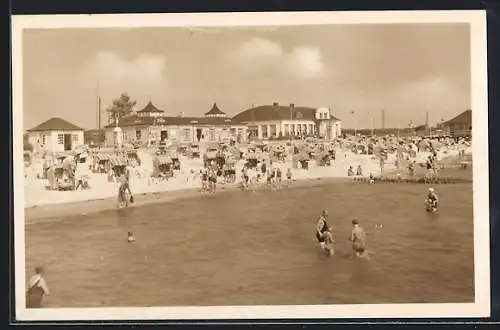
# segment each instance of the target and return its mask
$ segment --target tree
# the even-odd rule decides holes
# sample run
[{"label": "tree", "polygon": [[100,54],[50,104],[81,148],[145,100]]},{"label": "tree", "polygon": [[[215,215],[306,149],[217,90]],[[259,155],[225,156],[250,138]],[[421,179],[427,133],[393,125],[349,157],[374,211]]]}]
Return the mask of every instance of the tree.
[{"label": "tree", "polygon": [[109,119],[110,123],[114,122],[132,113],[135,106],[137,102],[131,100],[127,93],[122,93],[118,99],[115,99],[110,107],[108,107],[106,111],[110,114]]}]

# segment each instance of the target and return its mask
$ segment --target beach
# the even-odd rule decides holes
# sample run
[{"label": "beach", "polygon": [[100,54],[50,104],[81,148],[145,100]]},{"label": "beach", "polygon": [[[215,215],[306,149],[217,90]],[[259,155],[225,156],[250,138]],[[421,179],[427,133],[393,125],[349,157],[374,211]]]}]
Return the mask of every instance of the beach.
[{"label": "beach", "polygon": [[[37,221],[45,221],[58,219],[66,216],[83,215],[116,208],[118,184],[106,182],[105,174],[93,176],[90,183],[92,187],[88,190],[70,191],[50,191],[45,189],[46,180],[25,180],[25,220],[27,224]],[[132,207],[148,204],[167,202],[172,200],[192,197],[201,194],[201,182],[198,173],[202,166],[202,161],[183,158],[182,163],[183,169],[167,182],[152,183],[148,178],[131,178],[131,187],[135,199]],[[352,165],[354,169],[361,164],[363,168],[363,177],[368,177],[370,172],[375,176],[381,176],[380,168],[377,160],[370,155],[354,154],[348,151],[341,151],[337,152],[337,158],[334,163],[329,166],[322,167],[312,164],[308,170],[293,168],[293,187],[307,186],[319,182],[331,182],[354,179],[347,176],[347,169]],[[241,160],[237,167],[236,182],[218,184],[218,190],[239,190],[241,173],[239,169],[245,161]],[[386,173],[395,173],[394,157],[392,154],[385,166]],[[286,168],[291,168],[289,158],[284,162],[276,164],[285,174]],[[452,157],[457,153],[451,152],[439,154],[440,159]],[[262,182],[251,189],[265,189],[263,181]],[[429,153],[422,153],[416,156],[420,160],[425,158]],[[291,184],[284,179],[284,189]]]}]

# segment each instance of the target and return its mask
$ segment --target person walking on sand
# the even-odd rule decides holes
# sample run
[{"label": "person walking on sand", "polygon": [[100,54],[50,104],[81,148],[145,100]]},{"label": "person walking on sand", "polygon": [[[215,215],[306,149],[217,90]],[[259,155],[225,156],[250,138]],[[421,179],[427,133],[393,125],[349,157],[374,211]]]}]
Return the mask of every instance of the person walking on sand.
[{"label": "person walking on sand", "polygon": [[43,276],[44,274],[44,269],[41,267],[35,267],[35,273],[30,279],[28,284],[28,288],[26,294],[26,308],[41,308],[42,304],[43,296],[51,294]]}]

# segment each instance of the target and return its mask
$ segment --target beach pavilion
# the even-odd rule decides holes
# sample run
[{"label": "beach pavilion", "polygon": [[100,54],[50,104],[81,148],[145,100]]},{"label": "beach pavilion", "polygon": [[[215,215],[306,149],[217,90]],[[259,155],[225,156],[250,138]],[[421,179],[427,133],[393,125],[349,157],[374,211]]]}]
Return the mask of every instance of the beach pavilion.
[{"label": "beach pavilion", "polygon": [[300,106],[295,106],[293,103],[288,106],[283,106],[276,102],[271,105],[264,105],[251,108],[241,112],[232,118],[233,120],[245,124],[250,134],[260,140],[269,138],[309,136],[316,136],[331,140],[341,135],[341,120],[335,117],[328,108],[316,108]]},{"label": "beach pavilion", "polygon": [[105,127],[106,131],[105,136],[106,145],[114,145],[116,127],[120,128],[123,135],[123,143],[138,143],[142,145],[149,145],[166,141],[186,143],[201,142],[218,142],[229,139],[244,141],[246,136],[246,126],[230,118],[214,103],[209,111],[202,116],[198,117],[188,117],[181,113],[176,116],[169,116],[165,115],[165,111],[157,107],[150,101],[144,108],[121,119],[115,124],[110,124]]}]

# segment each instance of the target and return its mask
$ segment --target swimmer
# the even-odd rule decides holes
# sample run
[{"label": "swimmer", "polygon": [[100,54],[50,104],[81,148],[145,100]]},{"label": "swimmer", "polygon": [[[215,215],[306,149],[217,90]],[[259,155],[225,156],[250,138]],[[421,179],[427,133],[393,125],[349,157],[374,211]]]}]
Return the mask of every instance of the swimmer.
[{"label": "swimmer", "polygon": [[363,229],[359,226],[359,222],[355,219],[353,219],[352,222],[352,228],[351,235],[349,239],[352,243],[352,248],[353,256],[357,257],[361,257],[366,255],[366,235]]},{"label": "swimmer", "polygon": [[334,240],[332,232],[332,226],[328,226],[327,230],[323,233],[324,244],[323,245],[324,253],[329,256],[333,256],[334,254]]},{"label": "swimmer", "polygon": [[328,214],[327,210],[322,210],[322,214],[318,220],[317,226],[316,229],[316,237],[319,243],[321,248],[324,249],[325,247],[325,238],[323,235],[328,229],[328,221],[327,223]]},{"label": "swimmer", "polygon": [[130,242],[131,244],[135,243],[136,239],[132,232],[128,232],[128,236],[127,240],[129,244]]},{"label": "swimmer", "polygon": [[436,212],[437,210],[439,199],[436,193],[435,192],[434,188],[429,188],[427,197],[426,198],[425,202],[426,208],[428,212]]}]

